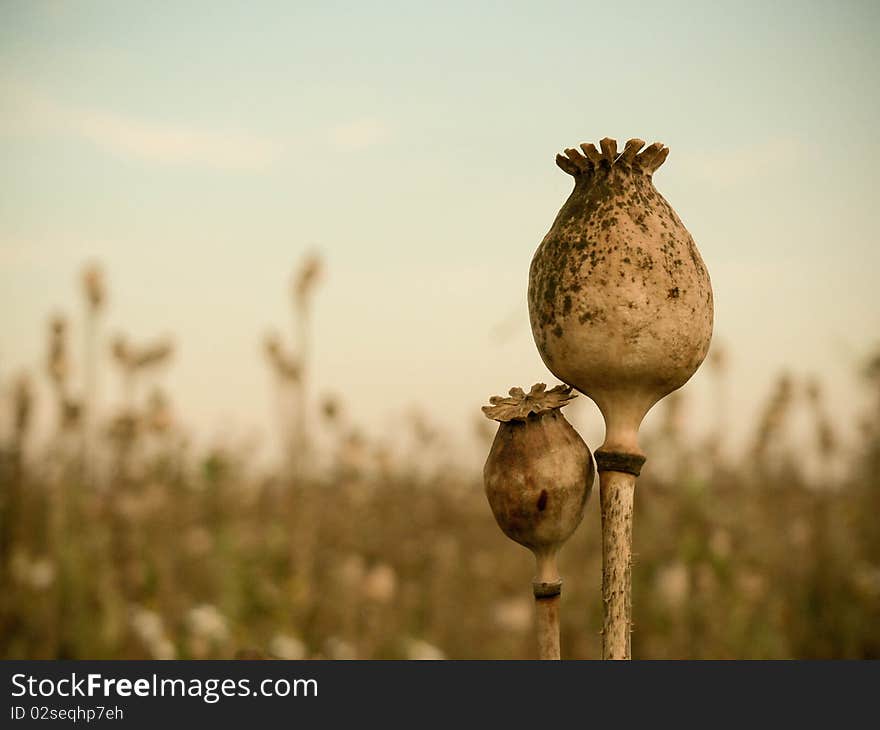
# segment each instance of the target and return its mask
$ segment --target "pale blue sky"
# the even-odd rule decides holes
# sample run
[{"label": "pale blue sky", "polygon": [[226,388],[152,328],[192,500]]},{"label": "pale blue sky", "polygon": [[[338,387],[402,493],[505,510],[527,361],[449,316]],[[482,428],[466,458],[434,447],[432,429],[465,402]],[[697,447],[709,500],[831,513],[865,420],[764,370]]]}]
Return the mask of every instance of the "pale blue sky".
[{"label": "pale blue sky", "polygon": [[[258,343],[268,327],[289,328],[287,289],[291,268],[312,247],[326,256],[328,272],[315,304],[317,386],[343,394],[354,420],[376,430],[387,428],[412,401],[467,439],[476,409],[490,393],[548,377],[531,341],[525,304],[527,264],[570,189],[571,181],[552,164],[558,149],[607,136],[663,141],[672,153],[654,181],[692,231],[712,275],[716,298],[716,335],[732,349],[736,428],[743,430],[779,368],[823,375],[847,420],[860,406],[852,367],[880,338],[876,187],[880,5],[871,2],[717,3],[552,3],[30,2],[3,0],[0,14],[0,385],[23,367],[42,365],[45,320],[57,308],[79,316],[77,272],[84,259],[99,259],[109,274],[112,304],[107,331],[123,328],[139,339],[172,332],[181,347],[167,378],[185,420],[205,433],[234,420],[237,430],[272,428],[271,393]],[[489,335],[501,322],[513,322],[511,336],[501,345]],[[707,390],[703,373],[688,387],[697,399]],[[590,436],[597,428],[593,410],[582,413]],[[116,382],[106,378],[106,400],[111,402]]]}]

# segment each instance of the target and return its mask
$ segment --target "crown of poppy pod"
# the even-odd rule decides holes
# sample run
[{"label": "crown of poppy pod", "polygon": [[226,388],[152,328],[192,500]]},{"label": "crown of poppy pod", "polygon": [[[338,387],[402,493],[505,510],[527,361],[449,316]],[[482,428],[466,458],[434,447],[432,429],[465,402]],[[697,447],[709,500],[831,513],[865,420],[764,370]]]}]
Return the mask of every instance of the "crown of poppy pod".
[{"label": "crown of poppy pod", "polygon": [[562,385],[554,387],[548,391],[544,383],[537,383],[530,389],[529,393],[525,393],[522,388],[516,387],[510,389],[508,397],[494,396],[489,398],[490,406],[482,406],[482,411],[488,418],[501,422],[507,422],[517,420],[525,420],[531,415],[536,415],[565,406],[570,401],[577,396],[571,393],[571,387]]}]

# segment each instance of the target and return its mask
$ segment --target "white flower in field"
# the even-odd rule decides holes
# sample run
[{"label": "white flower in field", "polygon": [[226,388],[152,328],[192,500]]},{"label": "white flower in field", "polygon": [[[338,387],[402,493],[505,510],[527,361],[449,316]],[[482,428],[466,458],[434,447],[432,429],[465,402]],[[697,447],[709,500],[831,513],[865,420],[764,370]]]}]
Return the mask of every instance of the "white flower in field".
[{"label": "white flower in field", "polygon": [[54,563],[49,558],[31,558],[25,551],[15,551],[10,558],[10,569],[13,579],[17,582],[37,591],[46,590],[54,581],[56,572]]},{"label": "white flower in field", "polygon": [[175,659],[177,654],[175,646],[166,636],[148,647],[153,658],[159,660],[171,660]]},{"label": "white flower in field", "polygon": [[33,561],[30,565],[28,577],[28,581],[32,588],[36,590],[45,590],[53,583],[55,576],[55,567],[53,562],[46,558],[40,558]]},{"label": "white flower in field", "polygon": [[229,638],[229,633],[227,619],[215,606],[208,604],[202,604],[189,610],[187,617],[187,624],[193,634],[210,642],[223,643]]},{"label": "white flower in field", "polygon": [[158,641],[164,637],[164,628],[162,619],[160,615],[150,610],[137,606],[132,609],[130,620],[130,624],[133,631],[142,642],[149,645]]},{"label": "white flower in field", "polygon": [[445,653],[437,647],[421,639],[408,639],[406,643],[406,658],[409,660],[446,660]]},{"label": "white flower in field", "polygon": [[271,640],[269,646],[269,650],[271,654],[279,659],[288,660],[301,660],[305,658],[307,653],[306,646],[298,638],[284,634],[277,634]]},{"label": "white flower in field", "polygon": [[687,565],[680,561],[676,561],[663,567],[658,571],[655,581],[655,589],[670,608],[675,609],[681,607],[686,600],[690,590],[690,573]]},{"label": "white flower in field", "polygon": [[370,570],[363,579],[362,590],[364,597],[368,600],[383,604],[388,603],[394,598],[397,587],[397,577],[393,568],[387,564],[381,563]]},{"label": "white flower in field", "polygon": [[174,644],[166,634],[162,617],[157,613],[139,606],[134,606],[131,611],[130,622],[131,629],[154,659],[174,659],[177,654]]},{"label": "white flower in field", "polygon": [[530,629],[533,618],[533,601],[524,596],[517,596],[496,603],[493,609],[493,616],[496,624],[505,630],[511,632],[524,632]]},{"label": "white flower in field", "polygon": [[352,645],[345,641],[336,637],[329,637],[325,643],[324,648],[325,653],[329,659],[336,660],[353,660],[357,659],[356,650]]}]

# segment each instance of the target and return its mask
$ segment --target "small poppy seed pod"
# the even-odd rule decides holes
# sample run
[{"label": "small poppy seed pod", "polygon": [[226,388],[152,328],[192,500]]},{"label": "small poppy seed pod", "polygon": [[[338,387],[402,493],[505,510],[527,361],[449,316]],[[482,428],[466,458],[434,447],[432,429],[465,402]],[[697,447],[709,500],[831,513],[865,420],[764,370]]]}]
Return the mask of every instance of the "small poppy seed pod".
[{"label": "small poppy seed pod", "polygon": [[483,411],[487,417],[500,423],[484,468],[484,482],[487,498],[498,525],[508,537],[531,550],[536,558],[537,572],[533,588],[537,603],[539,658],[558,659],[560,655],[558,605],[561,584],[556,563],[558,551],[582,521],[586,502],[591,492],[594,475],[592,456],[587,446],[559,410],[575,397],[568,386],[559,386],[547,391],[545,385],[538,383],[527,394],[520,388],[511,388],[509,397],[493,397]]},{"label": "small poppy seed pod", "polygon": [[559,409],[574,397],[569,387],[560,386],[547,391],[545,384],[536,384],[527,395],[521,388],[512,388],[508,398],[493,397],[483,410],[487,417],[500,423],[484,469],[485,490],[496,521],[507,536],[536,553],[557,551],[580,524],[593,481],[593,465],[589,449]]}]

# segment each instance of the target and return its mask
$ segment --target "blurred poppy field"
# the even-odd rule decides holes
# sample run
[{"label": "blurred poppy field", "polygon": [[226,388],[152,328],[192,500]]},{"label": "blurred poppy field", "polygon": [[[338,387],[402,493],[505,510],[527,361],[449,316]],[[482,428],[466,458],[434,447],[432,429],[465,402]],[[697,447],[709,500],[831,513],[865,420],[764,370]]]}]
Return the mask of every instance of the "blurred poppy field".
[{"label": "blurred poppy field", "polygon": [[[254,462],[248,447],[202,448],[184,430],[159,374],[178,356],[171,339],[144,343],[97,334],[105,301],[101,271],[90,267],[82,274],[86,331],[74,333],[61,315],[48,322],[45,370],[1,376],[3,423],[0,457],[0,654],[5,658],[144,658],[517,659],[534,657],[531,557],[500,534],[488,509],[478,469],[462,469],[443,446],[442,428],[415,414],[407,425],[411,449],[390,451],[380,439],[347,423],[344,398],[319,398],[309,392],[307,336],[291,348],[272,335],[260,345],[276,384],[284,458],[270,467]],[[663,402],[661,424],[643,436],[649,459],[636,491],[633,655],[638,658],[880,658],[880,381],[880,356],[861,365],[864,411],[857,442],[843,444],[825,406],[821,379],[803,382],[783,373],[752,429],[751,446],[732,458],[719,431],[696,443],[680,431],[682,407],[715,408],[714,403],[689,403],[685,392]],[[599,658],[601,639],[599,502],[594,494],[583,524],[563,552],[562,657]],[[308,330],[309,298],[322,264],[314,257],[300,267],[294,297],[301,334]],[[32,432],[37,381],[50,385],[55,426],[44,439]],[[92,408],[96,375],[106,369],[123,383],[118,401],[99,412]],[[494,431],[474,404],[473,438],[487,451]],[[807,435],[794,442],[787,435],[793,408],[809,416]],[[723,387],[727,355],[718,347],[704,366]],[[69,377],[77,357],[78,382]]]}]

